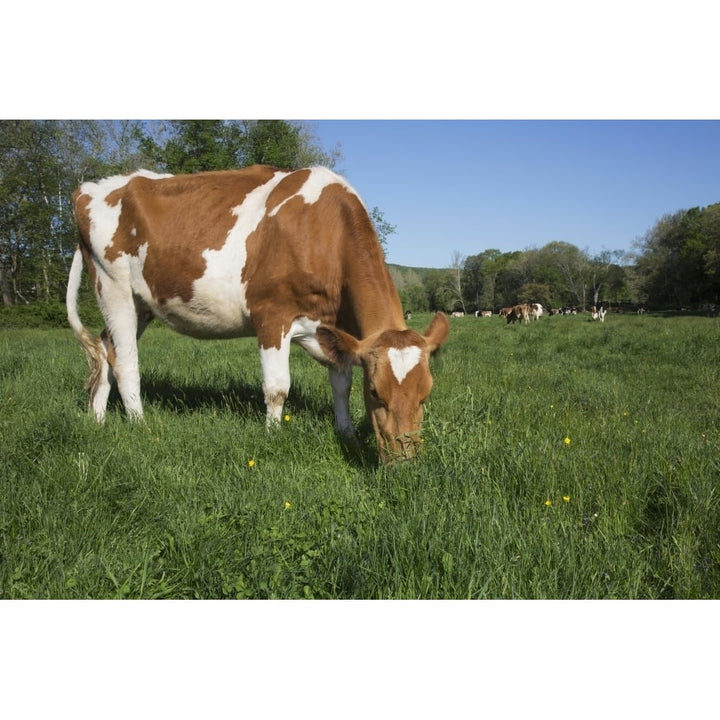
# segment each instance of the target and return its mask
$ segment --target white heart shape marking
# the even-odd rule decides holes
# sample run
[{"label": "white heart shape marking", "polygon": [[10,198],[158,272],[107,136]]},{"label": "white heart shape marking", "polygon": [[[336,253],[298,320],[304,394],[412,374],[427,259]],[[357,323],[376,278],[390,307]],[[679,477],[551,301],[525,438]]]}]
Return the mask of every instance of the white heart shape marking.
[{"label": "white heart shape marking", "polygon": [[393,373],[397,380],[401,384],[407,375],[419,362],[421,355],[421,349],[417,346],[411,346],[400,349],[391,348],[387,351]]}]

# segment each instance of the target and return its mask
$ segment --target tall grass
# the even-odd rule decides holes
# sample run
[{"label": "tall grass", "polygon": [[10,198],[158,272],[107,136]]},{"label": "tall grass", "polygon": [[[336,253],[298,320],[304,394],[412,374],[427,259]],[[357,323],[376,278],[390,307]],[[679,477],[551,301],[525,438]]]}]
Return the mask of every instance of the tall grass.
[{"label": "tall grass", "polygon": [[[344,446],[335,435],[326,371],[296,348],[291,357],[293,385],[281,428],[266,431],[256,341],[198,342],[152,326],[140,342],[145,422],[129,424],[115,395],[103,427],[90,420],[82,387],[87,366],[70,330],[5,329],[0,335],[0,598],[712,598],[720,596],[720,448],[718,383],[720,322],[709,318],[610,316],[604,324],[590,323],[587,316],[546,318],[526,326],[509,326],[499,319],[454,319],[450,339],[432,365],[436,384],[427,407],[422,456],[415,461],[384,468],[378,465],[373,433],[364,417],[359,370],[352,391],[352,412],[360,433],[360,449]],[[430,315],[412,318],[416,328],[425,328]]]}]

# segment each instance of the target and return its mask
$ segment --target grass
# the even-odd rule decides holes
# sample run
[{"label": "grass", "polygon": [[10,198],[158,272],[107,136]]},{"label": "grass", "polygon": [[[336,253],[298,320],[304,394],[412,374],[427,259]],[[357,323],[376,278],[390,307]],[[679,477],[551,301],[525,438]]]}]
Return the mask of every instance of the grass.
[{"label": "grass", "polygon": [[[345,448],[335,435],[326,371],[295,347],[291,358],[293,385],[282,427],[266,431],[255,340],[200,343],[153,325],[140,342],[145,418],[141,425],[127,422],[115,395],[105,425],[97,426],[86,413],[85,360],[70,330],[6,329],[0,335],[0,598],[720,598],[720,395],[718,385],[720,321],[700,317],[611,316],[601,325],[580,316],[545,318],[527,326],[509,326],[499,319],[454,319],[450,339],[432,365],[436,384],[427,407],[422,456],[416,461],[385,468],[377,465],[374,436],[364,417],[359,370],[352,390],[352,413],[360,429],[361,451]],[[431,316],[414,316],[411,324],[423,330]]]}]

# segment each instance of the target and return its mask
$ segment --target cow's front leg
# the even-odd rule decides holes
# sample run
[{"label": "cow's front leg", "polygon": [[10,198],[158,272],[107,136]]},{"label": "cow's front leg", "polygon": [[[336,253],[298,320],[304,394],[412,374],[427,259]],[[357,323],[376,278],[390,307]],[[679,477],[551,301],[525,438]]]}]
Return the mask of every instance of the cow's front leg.
[{"label": "cow's front leg", "polygon": [[290,338],[284,337],[281,341],[279,348],[260,345],[260,355],[263,378],[263,389],[266,408],[266,421],[268,426],[279,423],[282,417],[283,407],[288,395],[291,383],[289,363],[290,347]]},{"label": "cow's front leg", "polygon": [[355,432],[351,418],[349,402],[352,379],[352,367],[348,367],[344,369],[340,369],[335,366],[329,366],[329,378],[333,396],[335,419],[335,426],[337,431],[346,438],[353,440],[355,439]]}]

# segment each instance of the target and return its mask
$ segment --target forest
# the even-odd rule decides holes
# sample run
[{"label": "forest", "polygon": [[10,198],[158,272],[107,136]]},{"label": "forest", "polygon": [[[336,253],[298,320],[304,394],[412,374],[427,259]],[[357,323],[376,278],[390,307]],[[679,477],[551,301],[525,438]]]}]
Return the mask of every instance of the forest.
[{"label": "forest", "polygon": [[[70,195],[81,182],[144,167],[155,171],[179,173],[235,168],[261,163],[292,169],[315,163],[334,168],[342,158],[341,148],[323,149],[309,123],[278,120],[236,121],[206,120],[159,121],[45,120],[2,120],[0,128],[0,313],[19,306],[32,306],[50,316],[61,318],[70,259],[77,240]],[[581,308],[603,301],[611,306],[694,311],[718,305],[720,298],[720,202],[709,206],[668,210],[628,252],[604,252],[596,257],[568,242],[558,241],[536,248],[505,252],[479,245],[477,254],[464,257],[455,252],[446,268],[413,268],[390,266],[405,308],[412,311],[496,309],[519,302],[539,302],[548,307],[572,305]],[[395,228],[377,206],[370,211],[384,249]]]}]

